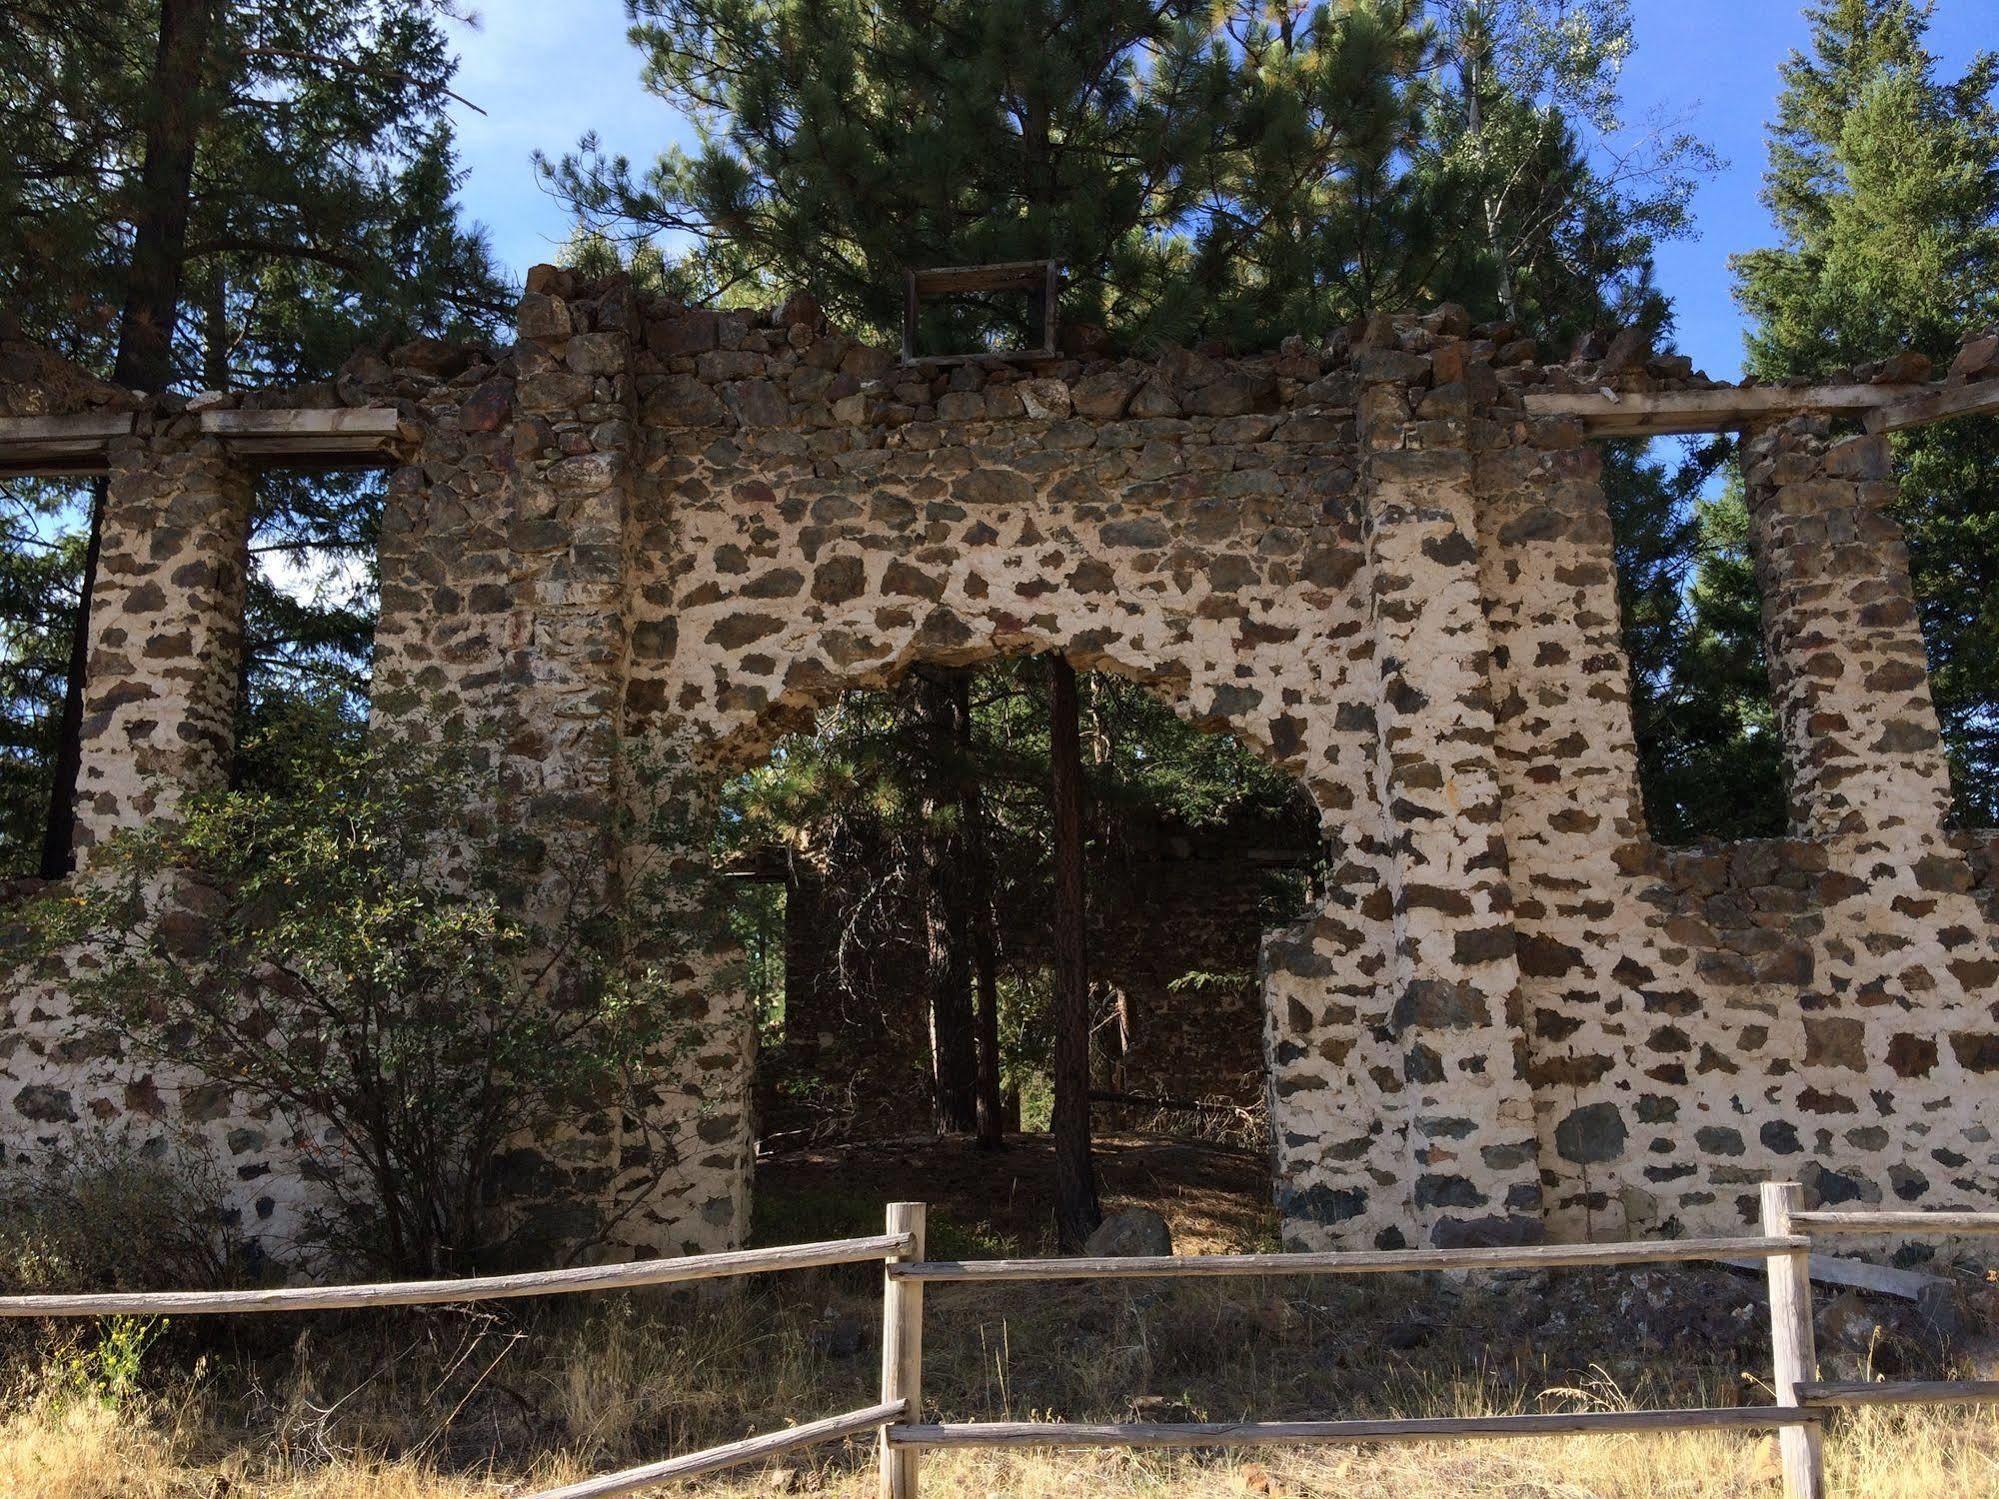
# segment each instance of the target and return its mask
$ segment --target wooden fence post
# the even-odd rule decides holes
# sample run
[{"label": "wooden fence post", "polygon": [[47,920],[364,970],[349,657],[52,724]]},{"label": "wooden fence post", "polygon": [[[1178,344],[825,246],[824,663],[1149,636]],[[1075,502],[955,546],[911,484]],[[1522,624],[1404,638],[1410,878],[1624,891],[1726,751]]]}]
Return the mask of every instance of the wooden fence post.
[{"label": "wooden fence post", "polygon": [[[1798,1406],[1798,1386],[1817,1379],[1809,1248],[1768,1258],[1767,1269],[1773,1347],[1775,1400],[1781,1406]],[[1825,1494],[1820,1426],[1813,1424],[1784,1426],[1779,1433],[1786,1499],[1822,1499]],[[1763,1234],[1774,1237],[1793,1235],[1792,1213],[1804,1210],[1803,1188],[1797,1183],[1769,1182],[1760,1186]]]},{"label": "wooden fence post", "polygon": [[[881,1402],[907,1401],[906,1411],[894,1424],[912,1424],[921,1420],[923,1281],[888,1276],[885,1266]],[[919,1499],[920,1448],[891,1446],[886,1427],[880,1434],[880,1499]],[[909,1250],[893,1256],[891,1261],[922,1261],[925,1251],[926,1206],[920,1203],[890,1203],[887,1208],[886,1233],[910,1235]]]}]

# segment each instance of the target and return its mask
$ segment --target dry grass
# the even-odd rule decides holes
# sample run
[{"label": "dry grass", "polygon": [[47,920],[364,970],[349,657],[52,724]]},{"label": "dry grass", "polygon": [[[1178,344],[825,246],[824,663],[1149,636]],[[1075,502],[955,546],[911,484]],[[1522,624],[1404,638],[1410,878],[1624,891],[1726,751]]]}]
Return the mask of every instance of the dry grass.
[{"label": "dry grass", "polygon": [[[1335,1452],[1158,1456],[1108,1453],[953,1453],[925,1459],[925,1493],[1005,1499],[1179,1499],[1183,1496],[1340,1496],[1344,1499],[1413,1499],[1417,1496],[1505,1496],[1509,1499],[1732,1499],[1779,1493],[1774,1441],[1692,1434],[1371,1448]],[[248,1449],[201,1461],[189,1422],[96,1406],[21,1411],[0,1425],[0,1491],[14,1499],[487,1499],[582,1476],[592,1469],[571,1454],[508,1473],[488,1470],[445,1472],[431,1462],[336,1458],[316,1464],[280,1463]],[[1835,1428],[1827,1447],[1832,1494],[1880,1499],[1937,1499],[1999,1495],[1999,1425],[1991,1418],[1927,1412],[1865,1412]],[[697,1492],[724,1499],[807,1493],[834,1499],[873,1499],[876,1479],[865,1448],[852,1447],[829,1458],[806,1456],[733,1482],[708,1481]]]},{"label": "dry grass", "polygon": [[[874,1294],[864,1273],[829,1272],[781,1277],[741,1294],[632,1296],[515,1321],[452,1314],[294,1323],[257,1342],[239,1342],[218,1324],[173,1329],[145,1354],[151,1371],[114,1390],[125,1364],[78,1337],[16,1350],[17,1383],[0,1424],[0,1496],[36,1499],[493,1499],[869,1403],[875,1373]],[[1709,1358],[1644,1337],[1595,1366],[1580,1361],[1613,1345],[1615,1298],[1603,1277],[1553,1276],[1467,1289],[1417,1280],[937,1290],[929,1319],[928,1414],[952,1419],[1119,1418],[1140,1393],[1180,1404],[1171,1418],[1216,1419],[1597,1409],[1766,1398],[1741,1382],[1736,1347]],[[1693,1434],[1238,1453],[946,1453],[926,1459],[926,1492],[983,1499],[1165,1499],[1170,1496],[1532,1496],[1536,1499],[1699,1499],[1778,1494],[1773,1441],[1749,1435]],[[1882,1410],[1839,1420],[1827,1443],[1835,1496],[1999,1496],[1999,1418],[1989,1413]],[[859,1442],[697,1489],[732,1499],[796,1492],[859,1499],[875,1493],[871,1452]],[[1731,1326],[1730,1292],[1754,1301],[1754,1284],[1698,1270],[1638,1283],[1650,1301],[1682,1294]],[[1554,1315],[1530,1328],[1520,1318],[1528,1306]]]}]

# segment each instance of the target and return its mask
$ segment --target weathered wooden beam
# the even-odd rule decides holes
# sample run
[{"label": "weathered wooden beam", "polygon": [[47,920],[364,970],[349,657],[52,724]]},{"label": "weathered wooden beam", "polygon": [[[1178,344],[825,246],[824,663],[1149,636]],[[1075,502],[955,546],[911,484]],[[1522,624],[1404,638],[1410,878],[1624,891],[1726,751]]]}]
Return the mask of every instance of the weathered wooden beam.
[{"label": "weathered wooden beam", "polygon": [[[1948,1284],[1943,1278],[1871,1262],[1815,1252],[1810,1255],[1810,1274],[1814,1283],[1834,1284],[1913,1301],[1919,1300],[1928,1287]],[[1763,1261],[1739,1258],[1722,1261],[1732,1268],[1764,1273]]]},{"label": "weathered wooden beam", "polygon": [[1881,1234],[1920,1234],[1946,1236],[1999,1234],[1999,1212],[1942,1210],[1936,1211],[1906,1210],[1867,1211],[1813,1210],[1792,1213],[1791,1220],[1796,1229],[1819,1233]]},{"label": "weathered wooden beam", "polygon": [[390,453],[399,429],[399,414],[391,407],[314,409],[220,409],[200,413],[201,432],[221,438],[231,452],[263,460],[272,465],[311,467],[370,466]]},{"label": "weathered wooden beam", "polygon": [[1967,384],[1934,389],[1873,411],[1865,419],[1869,432],[1891,433],[1955,418],[1999,413],[1999,378]]},{"label": "weathered wooden beam", "polygon": [[886,1432],[891,1445],[930,1448],[1153,1448],[1277,1446],[1510,1438],[1706,1430],[1766,1430],[1799,1424],[1816,1425],[1823,1417],[1814,1409],[1775,1406],[1502,1415],[1498,1416],[1322,1421],[1161,1424],[1153,1423],[1043,1423],[1008,1422],[892,1425]]},{"label": "weathered wooden beam", "polygon": [[1824,385],[1808,387],[1728,387],[1704,391],[1657,392],[1525,393],[1524,404],[1530,415],[1579,418],[1592,438],[1686,435],[1734,431],[1759,423],[1812,414],[1861,416],[1913,400],[1912,393],[1928,388],[1908,385]]},{"label": "weathered wooden beam", "polygon": [[891,1263],[887,1270],[890,1277],[952,1282],[1366,1274],[1448,1270],[1536,1269],[1771,1258],[1809,1249],[1810,1240],[1801,1236],[1773,1236],[1483,1248],[1193,1256],[1078,1257],[1041,1259]]},{"label": "weathered wooden beam", "polygon": [[610,1499],[671,1482],[711,1474],[804,1448],[826,1444],[878,1429],[906,1413],[906,1404],[897,1400],[672,1459],[540,1492],[529,1499]]},{"label": "weathered wooden beam", "polygon": [[106,472],[110,441],[131,433],[135,416],[129,412],[97,412],[68,415],[0,418],[0,473],[17,476],[58,477],[72,475],[97,475]]},{"label": "weathered wooden beam", "polygon": [[[384,464],[399,434],[399,414],[391,407],[326,409],[215,410],[198,413],[201,432],[223,439],[230,451],[268,464],[313,468],[369,467]],[[34,476],[96,475],[106,472],[110,442],[133,432],[134,414],[129,412],[93,412],[62,416],[0,418],[0,474]]]},{"label": "weathered wooden beam", "polygon": [[992,351],[947,355],[914,355],[905,361],[908,365],[929,368],[947,368],[963,365],[994,367],[1058,362],[1064,357],[1060,352],[1043,349],[1025,349],[1017,351]]},{"label": "weathered wooden beam", "polygon": [[916,270],[912,273],[916,291],[923,296],[1007,289],[1040,290],[1049,274],[1051,262],[1043,260],[956,267],[940,267]]},{"label": "weathered wooden beam", "polygon": [[1800,1383],[1796,1388],[1797,1397],[1804,1405],[1850,1407],[1880,1405],[1931,1404],[1999,1404],[1999,1381],[1829,1382]]},{"label": "weathered wooden beam", "polygon": [[230,1291],[0,1295],[0,1318],[28,1318],[276,1313],[396,1306],[435,1305],[659,1286],[743,1275],[877,1261],[907,1251],[914,1242],[908,1235],[890,1235],[557,1270],[440,1280]]}]

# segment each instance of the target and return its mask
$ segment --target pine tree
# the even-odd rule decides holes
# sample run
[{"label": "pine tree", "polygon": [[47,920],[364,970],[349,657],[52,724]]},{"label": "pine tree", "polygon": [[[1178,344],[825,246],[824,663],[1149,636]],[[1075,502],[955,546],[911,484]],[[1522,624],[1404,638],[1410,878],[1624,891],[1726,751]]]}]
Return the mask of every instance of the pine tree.
[{"label": "pine tree", "polygon": [[711,299],[744,285],[806,284],[847,326],[881,335],[900,325],[904,267],[1055,258],[1068,267],[1067,319],[1109,325],[1131,340],[1239,331],[1245,303],[1275,316],[1300,288],[1299,243],[1339,246],[1321,272],[1369,305],[1383,268],[1352,250],[1364,240],[1399,248],[1436,229],[1411,200],[1403,156],[1418,119],[1417,81],[1429,46],[1414,0],[1359,0],[1336,7],[1269,7],[1254,0],[834,0],[802,6],[771,0],[627,0],[650,87],[705,125],[698,153],[667,152],[642,175],[586,138],[577,155],[540,162],[545,177],[594,228],[613,236],[692,235],[696,248],[674,268],[684,291]]},{"label": "pine tree", "polygon": [[[1628,444],[1606,446],[1605,489],[1613,510],[1626,648],[1631,661],[1632,713],[1649,832],[1662,844],[1684,844],[1702,837],[1738,839],[1781,836],[1786,816],[1783,763],[1774,723],[1745,511],[1731,441],[1715,441],[1673,468],[1644,458]],[[1723,488],[1711,497],[1703,492],[1719,477]]]},{"label": "pine tree", "polygon": [[[442,28],[450,0],[121,0],[87,7],[11,6],[0,20],[0,117],[15,149],[1,176],[0,288],[31,334],[120,382],[147,390],[325,379],[358,343],[475,331],[506,309],[479,235],[461,226],[451,199],[459,179],[444,113],[452,67]],[[303,682],[340,696],[365,674],[370,625],[366,578],[380,487],[351,482],[266,482],[259,497],[259,547],[349,575],[330,607],[297,607],[266,586],[254,590],[250,620],[251,685],[259,702],[288,698]],[[41,865],[51,875],[66,869],[99,500],[91,500],[71,642]]]},{"label": "pine tree", "polygon": [[[1953,81],[1924,46],[1933,7],[1918,0],[1829,0],[1810,9],[1812,48],[1787,62],[1764,194],[1783,243],[1736,259],[1737,296],[1756,323],[1749,337],[1749,369],[1760,379],[1824,375],[1912,348],[1948,364],[1962,331],[1999,322],[1999,55],[1982,53]],[[1897,438],[1901,508],[1937,704],[1952,758],[1958,818],[1984,826],[1999,821],[1999,420],[1966,419]]]}]

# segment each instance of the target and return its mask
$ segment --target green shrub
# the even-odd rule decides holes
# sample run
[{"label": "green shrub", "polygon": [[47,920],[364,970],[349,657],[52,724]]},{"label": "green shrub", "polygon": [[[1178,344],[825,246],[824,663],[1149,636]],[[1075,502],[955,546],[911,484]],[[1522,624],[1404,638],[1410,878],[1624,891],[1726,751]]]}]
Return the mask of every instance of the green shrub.
[{"label": "green shrub", "polygon": [[[607,900],[602,836],[565,850],[524,836],[493,810],[504,801],[499,755],[455,725],[406,715],[365,741],[294,737],[276,789],[249,788],[187,797],[171,819],[122,833],[93,853],[89,874],[38,904],[28,920],[45,955],[87,949],[92,960],[70,966],[69,991],[79,1014],[112,1030],[133,1054],[225,1082],[288,1125],[328,1203],[307,1231],[341,1259],[408,1275],[464,1274],[486,1258],[516,1253],[525,1216],[502,1211],[510,1147],[578,1132],[634,1095],[639,1071],[667,1066],[688,977],[687,946],[708,944],[697,872],[638,875]],[[676,816],[690,803],[675,787],[655,787]]]}]

